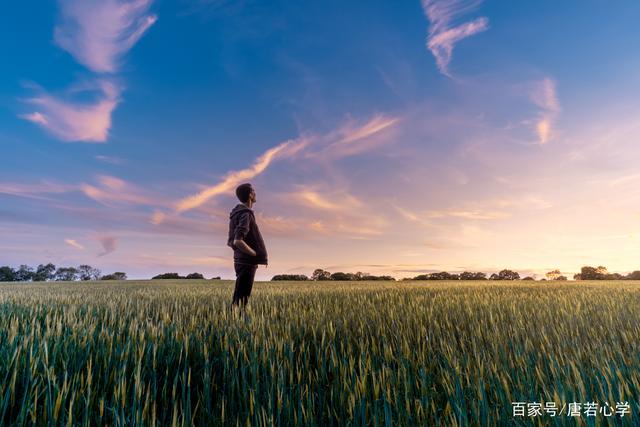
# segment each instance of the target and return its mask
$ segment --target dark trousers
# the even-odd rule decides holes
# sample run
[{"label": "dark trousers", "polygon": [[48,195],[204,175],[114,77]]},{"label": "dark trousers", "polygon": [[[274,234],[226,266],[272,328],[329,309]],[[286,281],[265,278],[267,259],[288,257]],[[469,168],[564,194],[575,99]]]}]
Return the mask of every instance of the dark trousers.
[{"label": "dark trousers", "polygon": [[236,274],[235,290],[233,296],[232,305],[238,305],[241,301],[243,308],[247,304],[252,288],[256,271],[258,266],[257,265],[234,263],[234,266]]}]

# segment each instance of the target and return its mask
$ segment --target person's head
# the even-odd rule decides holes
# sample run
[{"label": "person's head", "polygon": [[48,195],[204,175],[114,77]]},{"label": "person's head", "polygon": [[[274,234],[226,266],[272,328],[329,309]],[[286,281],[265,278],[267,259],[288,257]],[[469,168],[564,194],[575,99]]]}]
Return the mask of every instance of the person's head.
[{"label": "person's head", "polygon": [[240,185],[236,189],[236,195],[241,202],[245,204],[249,202],[252,204],[256,202],[256,194],[253,188],[250,183],[245,183]]}]

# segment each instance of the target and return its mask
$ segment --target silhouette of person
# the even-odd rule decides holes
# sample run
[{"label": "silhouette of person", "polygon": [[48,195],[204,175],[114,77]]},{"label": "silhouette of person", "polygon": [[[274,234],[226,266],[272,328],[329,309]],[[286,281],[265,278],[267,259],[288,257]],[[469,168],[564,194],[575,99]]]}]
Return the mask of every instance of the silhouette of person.
[{"label": "silhouette of person", "polygon": [[256,202],[256,192],[250,183],[243,183],[236,188],[236,195],[241,203],[237,204],[230,212],[229,230],[227,243],[234,251],[234,267],[236,275],[235,289],[232,300],[232,308],[242,302],[242,308],[246,306],[251,292],[257,267],[261,264],[268,265],[266,248],[255,218],[252,207]]}]

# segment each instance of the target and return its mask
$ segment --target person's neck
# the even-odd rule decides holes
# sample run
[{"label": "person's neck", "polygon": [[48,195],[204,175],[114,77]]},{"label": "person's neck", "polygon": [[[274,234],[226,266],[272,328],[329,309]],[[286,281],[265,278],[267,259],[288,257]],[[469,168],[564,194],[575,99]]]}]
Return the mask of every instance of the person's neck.
[{"label": "person's neck", "polygon": [[253,205],[253,202],[249,201],[242,204],[244,205],[248,208],[251,209]]}]

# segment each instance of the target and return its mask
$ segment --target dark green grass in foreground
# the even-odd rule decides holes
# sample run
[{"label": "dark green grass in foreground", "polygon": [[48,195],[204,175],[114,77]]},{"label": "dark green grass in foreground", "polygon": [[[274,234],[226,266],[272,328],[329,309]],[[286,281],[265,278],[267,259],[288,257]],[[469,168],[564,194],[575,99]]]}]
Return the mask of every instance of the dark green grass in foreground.
[{"label": "dark green grass in foreground", "polygon": [[[636,282],[587,282],[567,283],[511,282],[305,283],[277,282],[255,283],[248,312],[243,318],[228,312],[233,286],[232,282],[148,281],[21,284],[0,284],[0,424],[141,425],[465,425],[540,424],[574,425],[588,420],[590,425],[637,424],[640,383],[640,284]],[[556,402],[559,408],[570,402],[629,402],[631,415],[620,417],[566,417],[511,418],[514,402]]]}]

